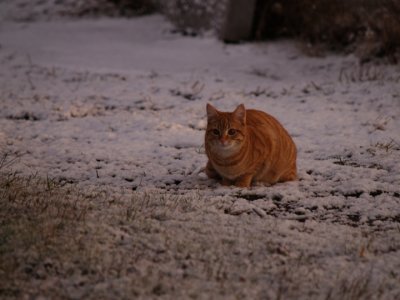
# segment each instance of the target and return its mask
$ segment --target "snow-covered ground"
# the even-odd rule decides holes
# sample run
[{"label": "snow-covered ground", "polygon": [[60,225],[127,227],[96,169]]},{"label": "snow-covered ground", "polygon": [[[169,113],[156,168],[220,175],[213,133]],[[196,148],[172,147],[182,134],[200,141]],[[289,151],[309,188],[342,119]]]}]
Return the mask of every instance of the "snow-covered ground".
[{"label": "snow-covered ground", "polygon": [[[247,297],[277,297],[279,289],[287,283],[274,282],[274,274],[284,274],[280,266],[291,260],[299,261],[296,273],[310,281],[300,288],[300,295],[320,298],[324,295],[340,296],[338,286],[366,281],[370,294],[388,299],[400,296],[400,67],[374,64],[361,66],[353,56],[307,57],[290,41],[224,45],[213,37],[184,37],[171,33],[171,25],[158,15],[127,19],[93,19],[38,21],[27,23],[4,21],[0,23],[0,150],[20,158],[12,164],[12,169],[23,176],[37,173],[65,184],[76,184],[81,188],[105,189],[112,194],[128,195],[149,193],[192,196],[197,199],[189,215],[183,218],[178,210],[170,214],[187,230],[180,232],[189,235],[209,235],[213,243],[223,243],[223,238],[229,239],[233,250],[255,253],[236,265],[222,254],[212,258],[224,268],[244,273],[250,280],[236,286]],[[281,184],[270,187],[258,186],[247,190],[222,186],[206,178],[202,170],[206,162],[203,146],[205,120],[205,106],[208,101],[221,110],[232,110],[242,102],[247,107],[266,111],[279,119],[293,136],[298,148],[299,181]],[[219,287],[211,286],[204,292],[211,296]],[[200,289],[204,283],[199,276],[194,284]],[[297,283],[293,276],[286,274],[282,277]],[[268,291],[265,281],[277,290]]]}]

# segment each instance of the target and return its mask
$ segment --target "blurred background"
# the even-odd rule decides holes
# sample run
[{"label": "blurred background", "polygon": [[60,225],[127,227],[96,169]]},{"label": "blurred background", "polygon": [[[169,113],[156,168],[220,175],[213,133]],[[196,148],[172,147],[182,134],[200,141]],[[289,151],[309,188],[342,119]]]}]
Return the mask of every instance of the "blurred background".
[{"label": "blurred background", "polygon": [[291,38],[296,39],[307,54],[315,56],[323,55],[327,51],[335,51],[345,53],[355,53],[363,62],[378,58],[382,58],[391,63],[397,63],[399,59],[400,39],[400,1],[396,0],[234,0],[33,0],[29,2],[22,0],[3,0],[3,2],[14,2],[10,7],[11,13],[6,9],[1,13],[3,18],[10,16],[21,21],[30,21],[38,18],[94,16],[129,17],[158,12],[164,14],[175,26],[175,32],[187,35],[201,35],[210,31],[226,42],[234,43],[251,40],[263,40],[283,38]]}]

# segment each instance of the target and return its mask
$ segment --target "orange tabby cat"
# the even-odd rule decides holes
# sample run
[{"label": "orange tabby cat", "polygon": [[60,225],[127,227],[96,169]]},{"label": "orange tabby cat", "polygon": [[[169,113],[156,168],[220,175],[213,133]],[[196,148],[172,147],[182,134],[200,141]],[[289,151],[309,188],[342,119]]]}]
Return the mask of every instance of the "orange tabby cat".
[{"label": "orange tabby cat", "polygon": [[207,127],[205,137],[205,145],[206,153],[209,159],[205,170],[208,177],[220,180],[223,185],[233,184],[239,187],[248,187],[254,182],[262,182],[270,185],[280,182],[295,180],[297,176],[296,165],[296,147],[291,137],[281,124],[273,117],[264,112],[257,110],[246,110],[243,104],[239,105],[233,112],[223,112],[219,111],[211,105],[207,103]]}]

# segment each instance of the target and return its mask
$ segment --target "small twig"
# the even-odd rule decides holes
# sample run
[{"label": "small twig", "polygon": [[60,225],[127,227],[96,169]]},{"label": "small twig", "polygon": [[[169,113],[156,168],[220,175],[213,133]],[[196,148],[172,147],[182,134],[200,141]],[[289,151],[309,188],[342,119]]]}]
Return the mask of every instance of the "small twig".
[{"label": "small twig", "polygon": [[210,101],[214,101],[222,99],[225,97],[225,93],[222,91],[217,92],[213,93],[209,99]]},{"label": "small twig", "polygon": [[25,72],[25,73],[27,77],[28,82],[30,86],[31,90],[35,90],[36,89],[35,84],[34,86],[30,73],[31,75],[31,72],[34,66],[32,62],[31,56],[28,53],[27,56],[29,66],[29,70]]},{"label": "small twig", "polygon": [[147,173],[143,172],[143,176],[140,177],[140,181],[138,185],[137,184],[136,189],[142,185],[143,178],[147,175],[145,174]]},{"label": "small twig", "polygon": [[30,74],[30,71],[28,71],[24,74],[26,74],[28,82],[30,86],[31,90],[35,90],[36,88],[32,81]]},{"label": "small twig", "polygon": [[344,76],[344,69],[343,66],[340,70],[339,77],[339,82],[342,83],[343,81],[342,77]]},{"label": "small twig", "polygon": [[5,153],[1,159],[0,164],[0,169],[7,167],[13,163],[18,159],[24,155],[22,154],[17,154],[16,157],[7,162],[6,161],[6,160],[9,155],[9,153]]},{"label": "small twig", "polygon": [[313,81],[311,81],[312,86],[316,89],[315,90],[319,91],[323,89]]}]

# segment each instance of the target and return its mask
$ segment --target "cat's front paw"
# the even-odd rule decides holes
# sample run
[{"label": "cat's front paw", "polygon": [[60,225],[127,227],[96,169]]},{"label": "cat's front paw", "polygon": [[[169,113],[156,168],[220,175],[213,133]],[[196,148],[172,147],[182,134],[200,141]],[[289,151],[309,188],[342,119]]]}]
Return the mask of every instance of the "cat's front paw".
[{"label": "cat's front paw", "polygon": [[220,182],[220,184],[224,186],[228,186],[232,185],[232,183],[229,179],[223,178],[222,179]]},{"label": "cat's front paw", "polygon": [[205,168],[205,172],[208,177],[212,179],[217,179],[217,180],[221,178],[220,176],[212,166],[210,162],[208,162]]},{"label": "cat's front paw", "polygon": [[250,175],[242,175],[242,176],[235,180],[235,181],[234,185],[238,187],[245,188],[249,188],[251,185],[252,180],[252,176]]}]

